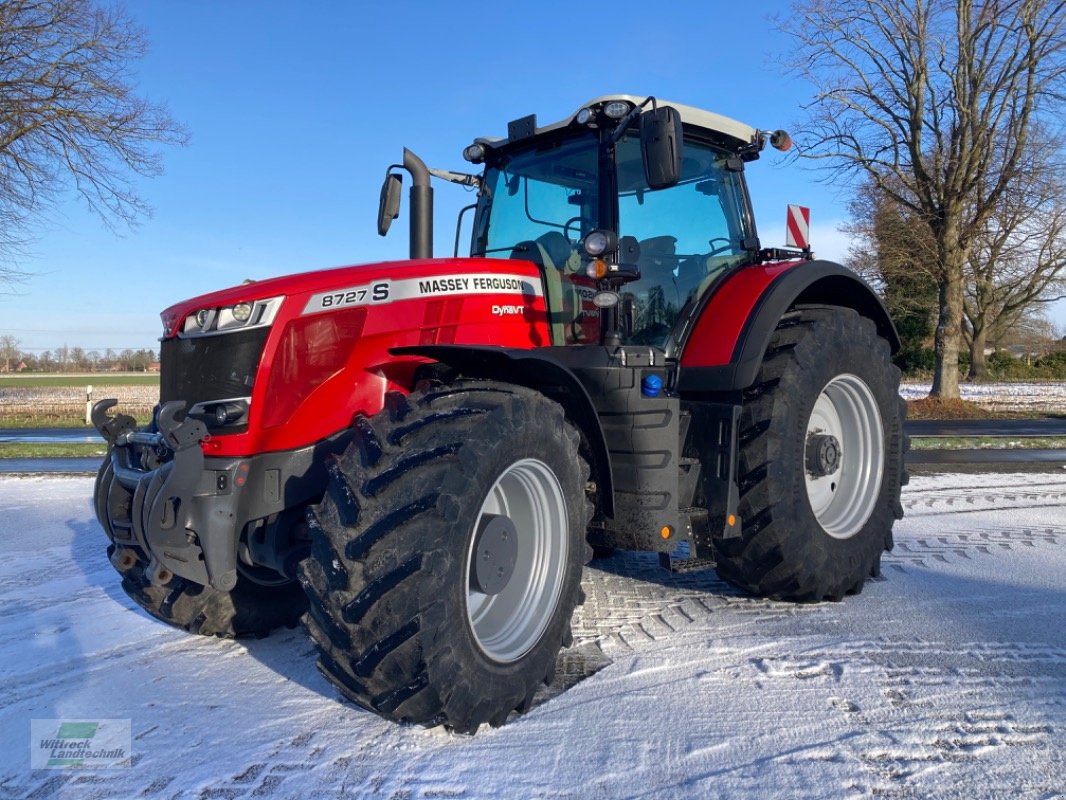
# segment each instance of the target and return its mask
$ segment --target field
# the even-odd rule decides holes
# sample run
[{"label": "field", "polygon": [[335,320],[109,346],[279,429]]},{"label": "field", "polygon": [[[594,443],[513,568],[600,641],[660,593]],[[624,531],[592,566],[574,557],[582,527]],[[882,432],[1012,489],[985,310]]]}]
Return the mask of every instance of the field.
[{"label": "field", "polygon": [[116,410],[146,422],[159,397],[159,376],[151,374],[94,374],[90,375],[64,375],[0,376],[0,427],[68,427],[85,425],[87,386],[92,388],[91,395],[93,402],[106,398],[115,398],[120,400]]},{"label": "field", "polygon": [[0,390],[7,388],[75,387],[98,386],[159,386],[159,373],[85,373],[83,374],[32,374],[4,375],[0,376]]},{"label": "field", "polygon": [[[1066,383],[1060,382],[1039,383],[1035,382],[1012,382],[1008,383],[965,383],[960,385],[961,400],[974,403],[989,411],[1009,411],[1037,415],[1060,414],[1066,413]],[[900,389],[900,395],[910,402],[928,396],[931,388],[930,383],[904,382]]]},{"label": "field", "polygon": [[[159,376],[152,374],[94,374],[86,375],[0,376],[0,427],[72,427],[85,425],[86,387],[91,385],[93,401],[112,396],[120,401],[117,410],[131,415],[144,423],[150,415],[159,395]],[[1066,383],[993,383],[989,384],[964,384],[961,388],[962,398],[977,404],[988,411],[1010,411],[1031,415],[1066,414]],[[928,396],[929,384],[907,382],[901,386],[901,396],[910,401]]]},{"label": "field", "polygon": [[1028,437],[1024,438],[994,437],[920,437],[912,436],[910,443],[911,449],[916,450],[945,449],[964,450],[975,449],[1066,449],[1066,437]]}]

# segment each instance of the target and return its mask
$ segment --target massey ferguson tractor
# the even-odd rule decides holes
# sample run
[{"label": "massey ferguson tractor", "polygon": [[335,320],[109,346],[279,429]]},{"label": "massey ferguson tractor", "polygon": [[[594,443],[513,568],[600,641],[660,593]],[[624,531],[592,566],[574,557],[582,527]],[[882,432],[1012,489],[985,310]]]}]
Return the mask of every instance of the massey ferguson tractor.
[{"label": "massey ferguson tractor", "polygon": [[[505,138],[478,138],[463,151],[477,175],[430,169],[410,151],[386,173],[377,227],[383,235],[399,211],[403,171],[410,175],[410,258],[256,281],[178,303],[162,312],[160,402],[149,425],[110,412],[114,399],[96,404],[93,422],[111,446],[97,478],[94,505],[124,590],[151,615],[191,633],[257,637],[303,618],[323,673],[348,699],[386,718],[467,732],[527,710],[537,689],[552,679],[558,650],[569,645],[583,567],[597,547],[655,551],[667,569],[715,568],[721,577],[762,597],[798,601],[840,600],[877,574],[900,506],[904,445],[894,326],[873,291],[848,270],[801,250],[765,248],[757,234],[743,173],[767,143],[785,149],[789,139],[702,110],[642,97],[609,95],[543,128],[532,115],[509,123]],[[469,257],[433,258],[431,175],[476,188]]]}]

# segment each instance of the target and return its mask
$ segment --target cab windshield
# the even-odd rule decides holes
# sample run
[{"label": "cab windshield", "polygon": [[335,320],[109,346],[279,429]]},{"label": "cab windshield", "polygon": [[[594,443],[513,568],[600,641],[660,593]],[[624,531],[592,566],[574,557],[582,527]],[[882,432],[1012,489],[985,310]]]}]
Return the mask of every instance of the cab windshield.
[{"label": "cab windshield", "polygon": [[[628,343],[666,347],[686,306],[698,299],[716,278],[750,257],[744,246],[747,234],[740,173],[726,168],[729,152],[686,139],[681,181],[668,189],[650,190],[645,180],[639,138],[632,130],[615,145],[615,181],[599,174],[601,139],[591,130],[571,139],[540,142],[512,153],[503,153],[486,170],[471,254],[527,260],[543,266],[554,341],[558,344],[597,342],[599,313],[591,301],[597,285],[587,277],[578,242],[593,228],[612,228],[619,233],[619,260],[641,276],[620,289],[635,311],[633,330],[624,340]],[[617,186],[617,205],[601,203],[602,193]]]}]

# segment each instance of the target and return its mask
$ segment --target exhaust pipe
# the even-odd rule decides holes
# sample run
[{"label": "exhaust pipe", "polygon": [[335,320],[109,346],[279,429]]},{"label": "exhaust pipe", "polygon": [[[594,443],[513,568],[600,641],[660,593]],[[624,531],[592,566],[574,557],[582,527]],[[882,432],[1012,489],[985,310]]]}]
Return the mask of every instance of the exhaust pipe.
[{"label": "exhaust pipe", "polygon": [[409,193],[410,203],[410,259],[432,258],[433,226],[433,205],[432,188],[430,184],[430,174],[424,162],[405,146],[403,154],[403,167],[412,177],[412,186]]}]

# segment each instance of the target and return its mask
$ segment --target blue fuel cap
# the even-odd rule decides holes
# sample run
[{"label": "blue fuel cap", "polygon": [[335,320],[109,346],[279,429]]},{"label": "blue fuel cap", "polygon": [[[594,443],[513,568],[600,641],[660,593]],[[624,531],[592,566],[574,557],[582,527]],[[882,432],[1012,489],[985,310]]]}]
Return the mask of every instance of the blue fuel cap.
[{"label": "blue fuel cap", "polygon": [[648,375],[642,379],[642,395],[646,397],[657,397],[661,391],[663,383],[661,378],[657,375]]}]

